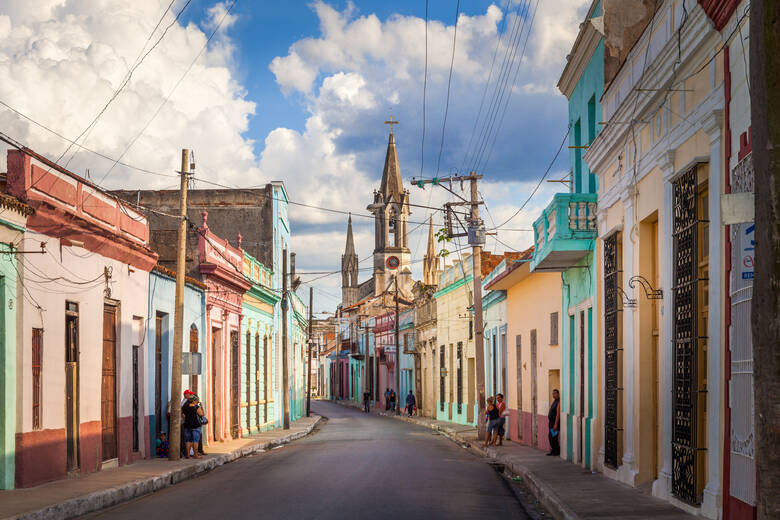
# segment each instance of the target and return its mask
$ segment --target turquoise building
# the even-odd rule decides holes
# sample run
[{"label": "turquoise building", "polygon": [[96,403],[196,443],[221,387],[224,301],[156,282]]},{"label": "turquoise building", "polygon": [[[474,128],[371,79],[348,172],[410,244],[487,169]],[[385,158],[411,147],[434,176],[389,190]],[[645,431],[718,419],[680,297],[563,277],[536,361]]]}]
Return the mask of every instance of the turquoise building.
[{"label": "turquoise building", "polygon": [[508,376],[507,371],[508,356],[507,345],[507,307],[505,290],[486,290],[485,287],[497,276],[504,272],[507,266],[507,260],[505,257],[482,281],[482,295],[484,339],[485,387],[487,396],[493,396],[499,393],[507,395]]},{"label": "turquoise building", "polygon": [[415,335],[414,322],[415,312],[413,308],[400,313],[398,330],[401,353],[399,357],[400,379],[400,388],[398,392],[402,409],[405,405],[405,401],[410,389],[414,392],[415,388]]},{"label": "turquoise building", "polygon": [[11,252],[10,244],[19,244],[25,230],[27,216],[33,213],[32,209],[15,198],[5,194],[0,194],[0,489],[13,489],[15,478],[15,443],[17,402],[16,387],[16,370],[17,344],[16,340],[17,310],[21,304],[19,300],[23,297],[21,284],[17,284],[17,256]]},{"label": "turquoise building", "polygon": [[271,286],[274,279],[274,273],[252,256],[244,251],[243,270],[244,277],[253,284],[243,296],[241,329],[244,335],[244,347],[241,362],[241,416],[242,432],[245,436],[265,430],[274,424],[277,403],[269,398],[275,359],[272,348],[274,327],[274,309],[281,297]]},{"label": "turquoise building", "polygon": [[599,132],[602,112],[600,101],[604,88],[604,39],[598,29],[601,13],[601,1],[595,0],[591,5],[558,83],[559,90],[568,98],[568,112],[570,163],[569,191],[555,194],[552,201],[534,223],[534,254],[531,264],[531,270],[560,272],[563,286],[561,307],[563,344],[561,394],[561,449],[566,459],[588,468],[595,468],[598,452],[594,430],[599,412],[597,387],[596,322],[593,315],[597,297],[595,251],[597,236],[597,176],[590,171],[583,160],[583,154]]},{"label": "turquoise building", "polygon": [[290,291],[291,306],[288,317],[291,322],[288,326],[288,332],[290,336],[288,342],[288,349],[290,420],[294,421],[306,415],[306,407],[305,374],[307,359],[307,343],[308,309],[296,292]]},{"label": "turquoise building", "polygon": [[[149,273],[149,304],[146,339],[146,395],[150,453],[154,454],[156,450],[155,443],[157,436],[162,432],[168,433],[168,404],[171,399],[171,367],[172,363],[175,303],[175,273],[158,265]],[[184,293],[184,329],[183,348],[182,389],[191,389],[205,401],[208,391],[209,378],[204,376],[208,351],[205,347],[205,285],[187,276]],[[192,354],[200,354],[200,363],[187,363],[193,358]],[[208,428],[204,428],[204,443],[207,444]],[[177,404],[184,396],[174,396]]]}]

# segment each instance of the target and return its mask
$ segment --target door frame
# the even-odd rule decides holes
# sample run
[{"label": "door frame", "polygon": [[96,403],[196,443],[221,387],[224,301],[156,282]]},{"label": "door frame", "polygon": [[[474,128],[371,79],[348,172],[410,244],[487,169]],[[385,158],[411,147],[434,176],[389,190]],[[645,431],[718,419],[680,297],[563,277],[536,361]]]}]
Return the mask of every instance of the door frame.
[{"label": "door frame", "polygon": [[[119,449],[118,412],[119,398],[118,394],[119,362],[118,356],[120,351],[119,345],[120,341],[120,327],[119,327],[121,315],[120,301],[108,298],[104,298],[103,313],[104,320],[105,320],[106,312],[109,308],[113,315],[114,325],[113,359],[113,370],[114,374],[112,391],[113,395],[113,408],[114,412],[112,418],[115,456],[107,459],[102,451],[103,445],[103,416],[101,411],[101,457],[102,467],[117,465],[120,456]],[[101,409],[103,401],[102,374],[102,361],[101,364]],[[105,338],[101,343],[101,355],[104,355],[105,344]]]}]

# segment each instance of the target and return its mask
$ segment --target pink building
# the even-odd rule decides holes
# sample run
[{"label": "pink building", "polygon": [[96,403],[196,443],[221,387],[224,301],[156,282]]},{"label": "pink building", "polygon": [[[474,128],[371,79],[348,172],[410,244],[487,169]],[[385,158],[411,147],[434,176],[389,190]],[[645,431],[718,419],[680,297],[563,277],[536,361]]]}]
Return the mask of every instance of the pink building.
[{"label": "pink building", "polygon": [[237,247],[231,246],[229,242],[211,232],[207,224],[208,214],[205,210],[202,214],[202,224],[198,231],[198,249],[199,270],[203,281],[206,285],[206,340],[208,364],[205,372],[207,393],[205,398],[209,417],[208,436],[210,440],[220,441],[241,436],[240,405],[241,329],[243,295],[252,285],[243,275],[243,257],[240,234],[237,241]]},{"label": "pink building", "polygon": [[28,149],[8,151],[7,191],[34,208],[18,249],[41,253],[17,255],[21,294],[17,319],[18,355],[17,376],[17,424],[15,448],[15,482],[20,488],[66,477],[69,473],[87,473],[148,457],[148,412],[145,408],[144,337],[148,308],[148,279],[158,256],[148,247],[149,231],[146,216],[92,184]]}]

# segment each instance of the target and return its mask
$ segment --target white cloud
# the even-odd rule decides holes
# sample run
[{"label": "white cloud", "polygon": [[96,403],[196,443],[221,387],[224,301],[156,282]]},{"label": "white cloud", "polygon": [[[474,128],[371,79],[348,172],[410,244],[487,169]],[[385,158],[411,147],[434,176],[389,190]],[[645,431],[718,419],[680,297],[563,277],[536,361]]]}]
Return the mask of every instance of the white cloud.
[{"label": "white cloud", "polygon": [[[164,0],[137,2],[122,0],[51,2],[33,10],[27,0],[10,0],[0,6],[0,48],[0,99],[62,135],[74,138],[83,131],[120,84],[142,49],[148,50],[175,16],[169,11],[149,44],[144,43],[170,1]],[[228,184],[261,182],[252,142],[243,137],[255,108],[231,70],[232,48],[227,36],[221,33],[199,60],[143,134],[124,157],[122,161],[151,170],[172,173],[178,168],[181,147],[196,149],[199,163],[220,170],[213,176]],[[94,129],[87,134],[83,145],[116,158],[147,123],[206,42],[207,35],[193,23],[183,26],[178,22],[170,27],[166,36],[135,71],[130,82],[100,118]],[[8,134],[53,159],[66,149],[67,143],[3,108],[0,112],[0,126]],[[104,184],[108,187],[157,187],[170,185],[173,179],[146,175],[118,166],[111,171]],[[89,167],[92,179],[100,180],[112,164],[85,151],[79,151],[67,166],[82,175]],[[212,19],[224,15],[224,4],[217,4],[210,12]],[[1,149],[0,170],[5,163],[5,148]],[[177,2],[172,9],[177,13],[182,2]],[[77,150],[74,146],[65,161]]]}]

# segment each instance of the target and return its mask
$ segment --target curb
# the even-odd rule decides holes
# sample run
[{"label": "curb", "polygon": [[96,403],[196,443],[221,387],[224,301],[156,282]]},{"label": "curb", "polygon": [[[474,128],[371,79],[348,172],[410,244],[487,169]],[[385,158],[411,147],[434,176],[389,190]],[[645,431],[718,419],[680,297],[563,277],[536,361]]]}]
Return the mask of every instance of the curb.
[{"label": "curb", "polygon": [[[493,453],[463,438],[453,429],[430,423],[406,416],[398,416],[380,413],[375,415],[388,417],[425,427],[439,432],[453,442],[467,448],[475,455],[491,459],[501,463],[515,475],[522,477],[529,490],[534,496],[551,514],[557,520],[577,520],[581,518],[565,504],[550,485],[542,481],[532,472],[523,466],[512,462],[494,451]],[[358,408],[358,406],[348,402],[333,401],[346,407]]]},{"label": "curb", "polygon": [[304,430],[269,441],[248,446],[204,460],[187,467],[174,469],[160,475],[128,482],[121,485],[66,500],[60,503],[47,506],[41,509],[5,518],[4,520],[50,520],[68,519],[105,509],[155,492],[201,475],[230,462],[307,436],[322,420],[322,416],[317,416],[316,420]]}]

